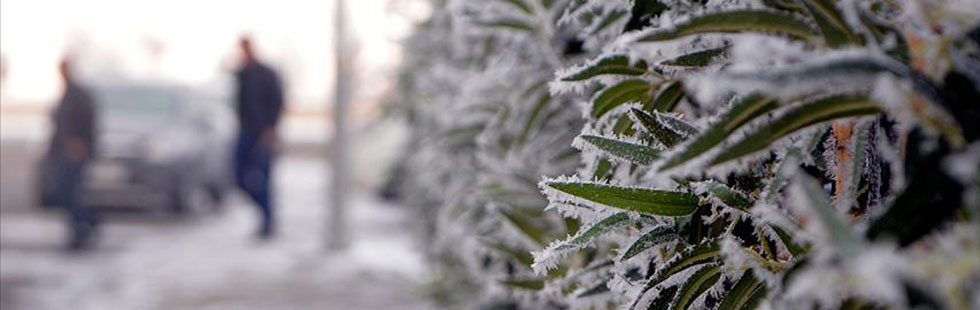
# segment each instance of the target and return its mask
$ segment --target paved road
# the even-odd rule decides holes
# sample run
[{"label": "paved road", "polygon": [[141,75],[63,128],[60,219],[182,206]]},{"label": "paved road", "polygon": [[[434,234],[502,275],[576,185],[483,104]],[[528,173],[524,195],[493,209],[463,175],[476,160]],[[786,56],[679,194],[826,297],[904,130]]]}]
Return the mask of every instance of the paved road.
[{"label": "paved road", "polygon": [[133,213],[108,217],[98,250],[80,255],[67,255],[59,250],[65,233],[61,214],[42,211],[31,205],[31,163],[41,149],[36,144],[8,142],[1,143],[0,208],[0,307],[4,310],[31,309],[284,309],[427,309],[432,307],[420,297],[426,277],[421,256],[416,251],[403,216],[397,206],[387,205],[363,194],[352,196],[351,225],[354,240],[350,249],[340,253],[330,253],[323,249],[325,164],[312,156],[284,156],[277,168],[276,176],[282,228],[279,238],[270,242],[258,242],[250,238],[257,220],[254,208],[240,195],[231,196],[220,213],[202,214],[182,219],[153,213]]}]

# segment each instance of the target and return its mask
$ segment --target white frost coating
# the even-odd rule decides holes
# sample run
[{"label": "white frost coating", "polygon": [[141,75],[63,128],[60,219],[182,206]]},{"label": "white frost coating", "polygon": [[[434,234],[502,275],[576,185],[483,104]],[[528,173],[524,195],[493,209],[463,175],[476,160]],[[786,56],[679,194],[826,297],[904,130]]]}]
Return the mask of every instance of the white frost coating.
[{"label": "white frost coating", "polygon": [[947,173],[955,178],[964,185],[969,186],[976,183],[980,175],[980,142],[975,142],[967,148],[963,152],[946,158],[942,164]]},{"label": "white frost coating", "polygon": [[[516,302],[520,308],[538,309],[550,306],[607,308],[634,300],[645,283],[623,276],[638,269],[643,277],[657,271],[674,252],[674,247],[662,247],[597,271],[571,264],[565,277],[547,280],[544,291],[511,291],[496,282],[506,279],[532,279],[535,271],[524,266],[505,266],[498,257],[503,257],[479,240],[497,241],[529,250],[540,247],[495,216],[485,216],[494,209],[545,205],[537,190],[546,194],[549,212],[534,220],[559,229],[551,235],[564,234],[561,215],[591,224],[612,212],[613,208],[527,185],[543,175],[552,176],[578,172],[575,180],[590,180],[602,154],[579,139],[574,145],[584,150],[579,157],[565,152],[582,127],[602,136],[612,136],[611,126],[634,104],[620,106],[599,119],[591,119],[588,98],[600,83],[609,86],[625,78],[608,75],[576,83],[553,82],[564,65],[595,61],[609,55],[627,55],[632,63],[642,60],[655,68],[640,78],[654,83],[670,79],[704,79],[697,85],[684,85],[690,90],[699,89],[677,106],[692,123],[705,128],[733,94],[740,95],[747,89],[770,92],[783,99],[808,91],[870,91],[896,115],[909,112],[895,127],[900,138],[919,118],[907,108],[913,86],[892,74],[860,74],[771,82],[761,78],[742,78],[739,74],[757,73],[768,76],[845,56],[883,58],[888,46],[896,46],[895,37],[870,40],[859,50],[839,52],[770,35],[700,34],[663,42],[634,43],[639,35],[668,29],[700,13],[764,6],[761,0],[709,0],[705,6],[688,1],[662,1],[671,8],[642,31],[618,36],[629,15],[597,33],[593,33],[604,14],[631,7],[631,0],[591,0],[573,13],[560,0],[549,9],[537,1],[525,1],[535,12],[529,15],[502,1],[448,0],[445,7],[434,10],[432,23],[420,28],[423,34],[409,41],[406,63],[414,77],[406,97],[419,120],[412,136],[418,139],[408,160],[409,205],[419,206],[420,221],[437,223],[426,247],[433,260],[449,256],[462,263],[465,276],[482,288],[474,302],[505,299]],[[812,213],[796,218],[788,213],[800,204],[798,197],[778,195],[780,188],[764,180],[761,202],[745,214],[717,207],[710,221],[740,218],[749,222],[759,236],[774,241],[777,262],[787,262],[792,258],[771,226],[782,228],[795,240],[810,247],[816,276],[850,277],[858,267],[838,265],[830,261],[855,261],[854,265],[878,264],[869,273],[893,275],[881,267],[900,260],[862,252],[842,259],[824,249],[826,238],[814,229]],[[978,0],[899,0],[897,7],[883,9],[875,18],[886,24],[897,24],[908,38],[927,43],[923,50],[918,43],[912,56],[926,61],[947,57],[928,46],[957,36],[976,23]],[[702,163],[717,153],[703,154],[690,165],[664,172],[628,165],[617,159],[605,182],[633,187],[690,190],[683,176],[722,176],[730,172],[768,173],[771,169],[757,160],[770,154],[783,159],[786,146],[801,146],[805,160],[810,155],[807,142],[810,129],[777,142],[765,150],[705,171]],[[673,218],[648,218],[631,211],[635,224],[594,241],[599,260],[613,258],[641,235],[658,225],[677,225]],[[513,138],[523,129],[533,103],[522,97],[528,87],[542,81],[553,83],[543,90],[556,95],[522,145],[516,147]],[[728,56],[718,58],[719,65],[706,68],[657,68],[662,62],[687,53],[730,45]],[[892,170],[892,192],[882,200],[885,206],[903,186],[901,142],[880,141],[874,142]],[[497,18],[519,18],[541,28],[535,35],[509,33],[506,29],[476,29],[478,22]],[[609,276],[609,292],[574,302],[563,289],[567,285],[590,286]],[[845,287],[876,300],[893,300],[887,285],[844,281]],[[731,285],[739,256],[735,242],[731,240],[724,248],[723,282]],[[762,309],[791,309],[804,303],[772,303],[783,301],[778,282],[761,275],[775,291],[762,303]],[[856,25],[855,18],[866,11],[863,1],[838,0],[846,23]],[[849,293],[817,280],[813,293],[837,300]],[[561,50],[566,37],[585,41],[581,56],[562,55]],[[938,83],[949,66],[941,61],[920,70]],[[760,124],[750,123],[714,149],[729,146]],[[943,167],[953,173],[966,171],[966,163],[951,159]],[[973,252],[952,251],[932,260],[945,262]],[[488,53],[482,42],[491,37],[498,46]],[[472,132],[443,139],[460,128],[472,128]],[[560,260],[539,250],[540,262]],[[720,294],[724,285],[716,284],[705,296]],[[639,142],[643,132],[617,140]],[[955,290],[944,274],[942,290]],[[704,306],[707,296],[694,300],[694,307]],[[938,273],[916,273],[918,280]],[[975,168],[959,177],[976,176]],[[660,286],[644,297],[654,297]],[[868,37],[859,26],[856,34]],[[694,100],[715,96],[719,100]],[[697,269],[686,270],[685,277]]]},{"label": "white frost coating", "polygon": [[816,261],[804,269],[788,284],[785,294],[786,299],[792,301],[812,301],[827,307],[838,307],[842,296],[855,296],[886,305],[901,305],[905,303],[905,295],[902,280],[907,274],[907,262],[897,253],[893,247],[884,245],[875,245],[864,248],[856,257],[842,259],[834,263]]},{"label": "white frost coating", "polygon": [[766,69],[775,66],[785,66],[800,61],[801,57],[810,54],[803,42],[794,41],[779,37],[753,33],[745,33],[731,36],[733,42],[729,52],[732,59],[732,65],[728,68],[738,70],[753,70]]},{"label": "white frost coating", "polygon": [[610,57],[617,56],[628,56],[628,64],[632,66],[637,64],[640,59],[631,57],[622,53],[611,51],[602,54],[582,64],[560,69],[555,74],[555,78],[548,84],[551,95],[574,94],[583,93],[586,88],[597,82],[604,85],[611,86],[618,82],[628,78],[642,78],[642,76],[628,76],[605,74],[591,77],[587,79],[578,81],[564,81],[564,79],[574,74],[594,66]]},{"label": "white frost coating", "polygon": [[[567,255],[568,253],[575,252],[583,248],[592,247],[595,243],[595,238],[607,237],[605,234],[591,239],[584,244],[573,246],[568,245],[570,241],[581,237],[594,225],[603,219],[615,213],[616,212],[609,212],[596,217],[600,219],[582,227],[576,235],[568,235],[563,239],[556,240],[552,242],[543,250],[531,252],[535,260],[532,264],[532,268],[536,274],[541,275],[545,274],[549,270],[555,268],[559,264],[559,260]],[[621,222],[603,229],[607,232],[614,228],[624,225],[625,223]]]},{"label": "white frost coating", "polygon": [[784,101],[791,100],[800,96],[833,90],[838,93],[853,93],[871,89],[877,73],[854,70],[841,74],[824,73],[805,75],[799,73],[823,67],[831,63],[843,61],[852,61],[873,62],[877,65],[897,71],[901,70],[894,61],[878,53],[860,49],[849,49],[826,52],[814,52],[804,56],[807,60],[786,65],[760,68],[734,68],[717,73],[688,75],[685,79],[687,89],[701,102],[714,102],[731,93],[739,93],[746,94],[755,92],[764,93]]}]

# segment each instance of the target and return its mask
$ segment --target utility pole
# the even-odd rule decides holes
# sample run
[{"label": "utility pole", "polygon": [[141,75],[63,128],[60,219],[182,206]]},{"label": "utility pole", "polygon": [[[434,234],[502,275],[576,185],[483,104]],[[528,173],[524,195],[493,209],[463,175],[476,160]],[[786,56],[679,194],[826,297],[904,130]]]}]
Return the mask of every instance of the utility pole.
[{"label": "utility pole", "polygon": [[343,0],[336,0],[335,15],[335,94],[333,121],[334,125],[332,149],[327,151],[333,152],[331,165],[332,175],[327,224],[327,248],[331,250],[343,250],[348,246],[347,224],[346,218],[348,173],[347,170],[347,132],[346,117],[347,105],[350,97],[349,90],[350,85],[348,77],[349,69],[347,50],[347,40],[345,28],[345,9]]}]

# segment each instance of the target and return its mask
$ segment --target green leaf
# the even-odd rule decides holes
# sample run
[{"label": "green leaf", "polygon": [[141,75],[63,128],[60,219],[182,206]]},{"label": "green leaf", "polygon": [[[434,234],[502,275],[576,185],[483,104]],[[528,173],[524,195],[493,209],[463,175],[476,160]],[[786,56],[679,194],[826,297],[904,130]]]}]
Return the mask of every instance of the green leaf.
[{"label": "green leaf", "polygon": [[538,98],[526,122],[524,127],[518,137],[516,142],[520,145],[523,145],[527,140],[533,127],[534,122],[545,108],[549,105],[551,101],[551,97],[549,93],[545,92]]},{"label": "green leaf", "polygon": [[656,282],[660,282],[681,271],[698,264],[714,261],[720,258],[720,246],[715,242],[703,242],[700,244],[691,246],[675,258],[668,262],[666,266],[657,272]]},{"label": "green leaf", "polygon": [[[871,127],[873,126],[873,122],[866,121],[855,126],[854,133],[851,138],[854,139],[853,152],[853,157],[850,161],[850,167],[846,172],[851,180],[853,187],[845,189],[848,193],[837,199],[843,199],[845,198],[855,200],[859,196],[858,187],[865,175],[865,167],[867,159],[866,151],[868,151]],[[841,178],[846,176],[837,176]]]},{"label": "green leaf", "polygon": [[[859,78],[874,81],[876,77],[883,73],[889,73],[908,83],[918,94],[929,101],[925,107],[908,108],[918,111],[913,114],[919,122],[932,127],[939,131],[954,145],[963,145],[964,141],[961,128],[944,105],[951,104],[943,94],[941,87],[929,78],[906,65],[891,58],[870,56],[858,56],[854,57],[840,57],[830,60],[817,60],[801,64],[773,70],[763,70],[752,72],[722,74],[726,80],[745,82],[762,82],[777,90],[782,91],[799,83],[808,82],[838,81],[842,79],[855,80]],[[807,93],[798,94],[808,96],[813,94]]]},{"label": "green leaf", "polygon": [[[647,310],[668,310],[670,306],[671,301],[674,299],[679,288],[678,286],[673,286],[663,289],[658,292],[658,296],[652,301]],[[636,309],[635,307],[630,309]]]},{"label": "green leaf", "polygon": [[510,279],[501,281],[501,284],[513,288],[517,289],[538,291],[544,289],[544,281],[540,279]]},{"label": "green leaf", "polygon": [[669,40],[695,34],[710,33],[727,33],[758,32],[783,34],[795,39],[814,40],[814,34],[809,26],[803,21],[790,14],[766,10],[733,10],[731,11],[717,12],[694,17],[673,27],[656,31],[638,38],[638,42],[648,42]]},{"label": "green leaf", "polygon": [[610,292],[607,284],[608,280],[604,281],[601,281],[595,285],[575,295],[576,298],[580,298],[598,295],[603,293]]},{"label": "green leaf", "polygon": [[862,96],[841,96],[829,97],[789,108],[787,112],[774,120],[750,133],[743,139],[726,148],[711,161],[711,165],[715,165],[747,155],[763,149],[780,139],[796,131],[821,122],[842,118],[869,115],[881,112],[880,107],[875,103]]},{"label": "green leaf", "polygon": [[707,49],[683,55],[670,60],[664,61],[663,64],[667,65],[689,67],[702,67],[710,65],[715,58],[724,55],[727,51],[728,47],[723,47],[721,48]]},{"label": "green leaf", "polygon": [[752,270],[746,270],[738,281],[722,300],[718,309],[735,310],[753,310],[757,308],[766,294],[767,290],[765,284],[755,277]]},{"label": "green leaf", "polygon": [[692,301],[696,299],[706,291],[720,279],[720,266],[716,264],[707,264],[697,271],[682,285],[675,298],[672,309],[687,309],[690,305]]},{"label": "green leaf", "polygon": [[631,244],[625,251],[620,258],[621,261],[627,260],[648,249],[657,245],[672,241],[679,240],[675,230],[668,226],[659,226],[644,234]]},{"label": "green leaf", "polygon": [[602,22],[590,33],[596,34],[614,23],[628,14],[630,12],[623,10],[613,10],[610,14],[606,15]]},{"label": "green leaf", "polygon": [[659,158],[660,154],[660,150],[647,146],[598,136],[588,135],[582,135],[581,140],[597,148],[602,151],[615,157],[624,159],[639,165],[649,165]]},{"label": "green leaf", "polygon": [[663,216],[682,216],[689,215],[694,212],[698,205],[698,197],[688,193],[642,188],[633,188],[593,183],[549,181],[545,185],[556,190],[584,200],[623,210],[638,212],[644,214]]},{"label": "green leaf", "polygon": [[847,256],[851,256],[859,252],[860,246],[857,239],[853,236],[850,228],[833,207],[827,194],[822,191],[818,186],[816,181],[811,178],[798,174],[794,180],[794,185],[798,187],[805,205],[816,215],[816,219],[830,239],[831,244],[833,244],[839,252]]},{"label": "green leaf", "polygon": [[517,19],[502,19],[498,20],[490,21],[479,23],[486,27],[503,28],[525,32],[531,33],[535,32],[535,26],[530,23],[529,22]]},{"label": "green leaf", "polygon": [[575,235],[553,246],[555,251],[561,251],[579,249],[584,247],[595,238],[612,229],[623,225],[629,222],[630,219],[626,212],[619,212],[602,219],[585,229],[580,231]]},{"label": "green leaf", "polygon": [[748,211],[754,204],[752,200],[740,192],[730,188],[726,185],[715,181],[706,181],[701,183],[705,190],[709,195],[718,199],[728,206],[737,209],[744,211]]},{"label": "green leaf", "polygon": [[623,55],[613,55],[601,59],[594,64],[585,67],[570,73],[561,78],[562,81],[583,81],[597,76],[610,74],[619,75],[636,76],[645,74],[647,71],[647,64],[641,61],[631,65],[627,56]]},{"label": "green leaf", "polygon": [[801,0],[818,26],[828,46],[834,48],[840,47],[846,45],[859,43],[858,39],[853,33],[843,18],[841,13],[837,8],[833,1],[825,0]]},{"label": "green leaf", "polygon": [[[682,83],[679,81],[674,81],[669,84],[660,91],[652,102],[652,107],[654,111],[667,112],[673,111],[676,106],[685,95]],[[644,107],[645,111],[650,109]]]},{"label": "green leaf", "polygon": [[648,81],[640,80],[626,80],[604,89],[598,93],[592,101],[592,117],[598,118],[617,107],[623,104],[633,102],[650,102],[651,98],[651,85]]},{"label": "green leaf", "polygon": [[718,260],[720,257],[720,246],[715,242],[704,242],[697,245],[691,246],[668,262],[664,267],[657,271],[653,278],[646,284],[632,304],[631,309],[637,309],[637,305],[646,293],[667,279],[679,272],[696,265],[708,263]]},{"label": "green leaf", "polygon": [[787,183],[787,177],[798,169],[798,167],[802,162],[802,151],[797,147],[790,147],[775,170],[772,174],[773,175],[766,191],[767,194],[765,199],[770,202],[775,202],[781,192]]},{"label": "green leaf", "polygon": [[534,225],[531,220],[524,217],[520,214],[516,212],[510,212],[502,209],[498,212],[519,231],[531,240],[542,246],[546,245],[546,241],[548,238],[546,231]]},{"label": "green leaf", "polygon": [[528,250],[517,249],[501,243],[496,243],[486,242],[485,244],[489,247],[498,251],[511,257],[525,266],[530,267],[533,262],[533,257]]},{"label": "green leaf", "polygon": [[685,141],[691,136],[697,133],[697,129],[691,125],[683,121],[668,115],[655,112],[652,115],[639,109],[632,109],[631,112],[635,118],[649,133],[666,147],[672,147]]},{"label": "green leaf", "polygon": [[607,175],[613,170],[614,166],[614,162],[604,158],[599,159],[599,160],[595,170],[593,174],[593,178],[598,180],[602,180],[607,179]]},{"label": "green leaf", "polygon": [[728,110],[721,115],[717,121],[686,145],[684,149],[675,153],[670,157],[666,158],[663,165],[660,169],[662,171],[680,165],[697,156],[702,154],[721,142],[736,129],[753,119],[776,108],[778,104],[774,99],[760,96],[750,96],[737,102]]},{"label": "green leaf", "polygon": [[506,2],[510,4],[521,11],[529,15],[533,15],[533,13],[532,8],[528,4],[521,0],[503,0]]},{"label": "green leaf", "polygon": [[796,243],[788,233],[784,230],[778,226],[770,225],[770,226],[776,233],[780,240],[793,256],[798,256],[807,252],[807,250]]},{"label": "green leaf", "polygon": [[804,13],[805,8],[801,5],[795,0],[762,0],[764,4],[770,7],[778,9],[789,12],[800,13]]}]

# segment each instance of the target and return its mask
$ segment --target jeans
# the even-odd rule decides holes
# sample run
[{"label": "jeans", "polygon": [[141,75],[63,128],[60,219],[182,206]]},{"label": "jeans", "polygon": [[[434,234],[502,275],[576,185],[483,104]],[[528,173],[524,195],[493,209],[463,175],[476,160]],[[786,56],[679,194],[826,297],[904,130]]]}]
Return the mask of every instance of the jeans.
[{"label": "jeans", "polygon": [[57,182],[58,202],[68,213],[68,220],[72,233],[72,237],[70,245],[73,248],[79,248],[85,246],[97,225],[97,219],[91,210],[81,202],[81,179],[85,164],[65,158],[57,158],[55,163],[58,174]]},{"label": "jeans", "polygon": [[260,142],[258,135],[240,134],[234,155],[234,167],[236,182],[258,206],[262,219],[259,234],[264,237],[273,234],[274,218],[271,202],[271,167],[274,156],[272,150]]}]

